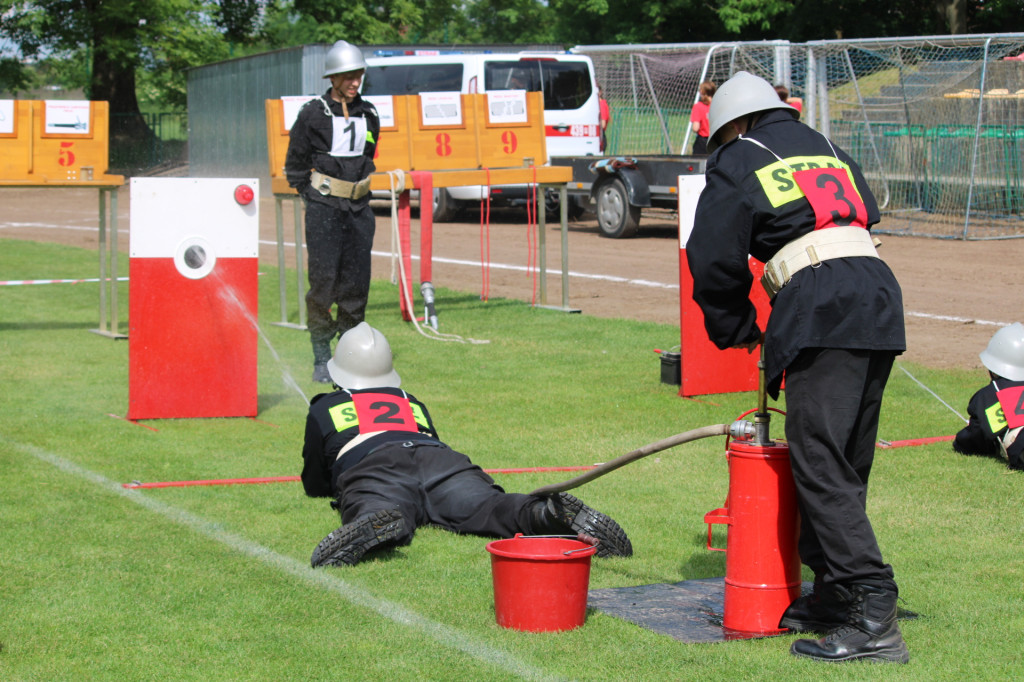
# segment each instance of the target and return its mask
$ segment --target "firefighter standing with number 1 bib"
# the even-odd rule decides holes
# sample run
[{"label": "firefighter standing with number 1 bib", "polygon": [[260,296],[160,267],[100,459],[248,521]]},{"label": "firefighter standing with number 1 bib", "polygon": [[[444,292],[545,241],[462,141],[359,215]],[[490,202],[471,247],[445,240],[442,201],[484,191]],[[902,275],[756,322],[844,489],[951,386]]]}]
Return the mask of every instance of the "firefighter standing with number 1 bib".
[{"label": "firefighter standing with number 1 bib", "polygon": [[[370,174],[375,171],[374,157],[380,129],[379,116],[374,106],[358,94],[367,63],[359,49],[345,41],[337,41],[326,54],[324,77],[330,79],[331,87],[325,94],[304,104],[290,129],[290,140],[285,162],[285,173],[290,186],[296,189],[306,205],[305,228],[308,258],[307,326],[310,333],[314,358],[313,382],[330,383],[327,363],[331,357],[330,342],[363,321],[369,292],[371,272],[371,253],[375,230],[375,217],[369,203]],[[332,305],[337,305],[336,318],[332,316]]]},{"label": "firefighter standing with number 1 bib", "polygon": [[[799,549],[802,562],[815,572],[815,592],[796,600],[784,613],[780,626],[794,631],[824,633],[823,639],[799,639],[790,648],[794,655],[825,661],[862,659],[907,663],[910,657],[896,620],[898,591],[891,565],[885,564],[865,509],[868,477],[873,459],[882,396],[895,356],[906,349],[901,289],[887,265],[878,257],[868,228],[880,220],[879,209],[857,164],[831,141],[797,120],[797,111],[781,101],[770,82],[740,71],[718,89],[711,105],[709,151],[705,186],[698,203],[693,231],[686,246],[696,302],[702,308],[709,337],[720,348],[755,348],[762,340],[768,392],[776,399],[785,374],[786,432],[801,518]],[[753,282],[747,254],[766,264],[763,283],[772,298],[772,310],[763,337],[749,296]]]}]

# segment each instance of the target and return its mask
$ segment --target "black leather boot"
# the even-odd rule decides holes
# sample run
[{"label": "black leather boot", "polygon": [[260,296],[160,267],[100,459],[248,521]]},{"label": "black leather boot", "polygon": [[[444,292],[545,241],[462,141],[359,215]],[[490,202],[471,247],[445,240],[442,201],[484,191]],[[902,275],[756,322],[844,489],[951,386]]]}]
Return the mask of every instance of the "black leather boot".
[{"label": "black leather boot", "polygon": [[798,598],[786,609],[778,626],[794,632],[811,632],[826,633],[846,623],[848,614],[847,605],[837,598],[832,587],[816,579],[812,593]]},{"label": "black leather boot", "polygon": [[333,383],[327,367],[327,362],[331,359],[330,340],[313,339],[312,342],[314,358],[314,368],[312,376],[313,381],[319,383]]},{"label": "black leather boot", "polygon": [[823,638],[817,640],[803,639],[795,641],[790,648],[792,654],[817,660],[835,662],[859,659],[877,661],[905,663],[909,661],[909,651],[902,637],[897,621],[897,591],[867,585],[854,584],[847,586],[832,586],[837,599],[849,609],[846,622],[832,630]]},{"label": "black leather boot", "polygon": [[369,550],[408,543],[411,538],[408,525],[400,511],[395,509],[370,513],[360,517],[351,523],[344,525],[327,535],[314,550],[311,559],[311,567],[353,565],[358,563]]},{"label": "black leather boot", "polygon": [[586,537],[585,541],[597,541],[597,557],[621,556],[627,557],[632,555],[633,551],[630,540],[619,524],[606,515],[591,508],[572,495],[562,492],[556,496],[540,499],[531,511],[535,532],[555,534],[564,534],[571,533]]}]

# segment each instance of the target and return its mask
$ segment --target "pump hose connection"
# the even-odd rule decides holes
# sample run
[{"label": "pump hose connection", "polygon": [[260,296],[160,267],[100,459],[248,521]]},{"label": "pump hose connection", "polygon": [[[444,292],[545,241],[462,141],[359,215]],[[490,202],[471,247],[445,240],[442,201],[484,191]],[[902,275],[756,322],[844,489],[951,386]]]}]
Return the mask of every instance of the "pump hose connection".
[{"label": "pump hose connection", "polygon": [[438,328],[438,319],[435,306],[435,292],[432,283],[428,281],[421,282],[420,292],[424,302],[425,312],[424,318],[426,323],[436,331]]}]

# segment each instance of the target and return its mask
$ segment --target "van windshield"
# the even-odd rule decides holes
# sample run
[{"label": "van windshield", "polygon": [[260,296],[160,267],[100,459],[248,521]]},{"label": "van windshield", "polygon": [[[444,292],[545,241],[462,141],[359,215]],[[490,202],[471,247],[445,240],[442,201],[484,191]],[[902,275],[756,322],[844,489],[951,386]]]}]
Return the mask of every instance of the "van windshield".
[{"label": "van windshield", "polygon": [[545,110],[561,110],[578,109],[589,99],[592,93],[590,74],[586,63],[530,59],[513,61],[487,61],[484,67],[484,78],[485,90],[521,89],[542,92]]},{"label": "van windshield", "polygon": [[461,92],[463,77],[463,65],[459,63],[443,64],[417,65],[412,64],[377,66],[369,66],[366,71],[363,82],[362,95],[414,95],[426,92]]}]

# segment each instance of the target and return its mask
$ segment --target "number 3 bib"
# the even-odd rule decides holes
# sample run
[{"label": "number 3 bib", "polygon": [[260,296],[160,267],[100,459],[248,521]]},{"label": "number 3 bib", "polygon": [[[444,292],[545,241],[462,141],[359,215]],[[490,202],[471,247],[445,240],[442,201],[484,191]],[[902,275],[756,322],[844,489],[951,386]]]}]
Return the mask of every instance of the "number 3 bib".
[{"label": "number 3 bib", "polygon": [[793,180],[805,195],[815,214],[815,230],[836,226],[852,226],[867,227],[867,210],[859,194],[856,190],[847,169],[824,167],[792,172]]}]

